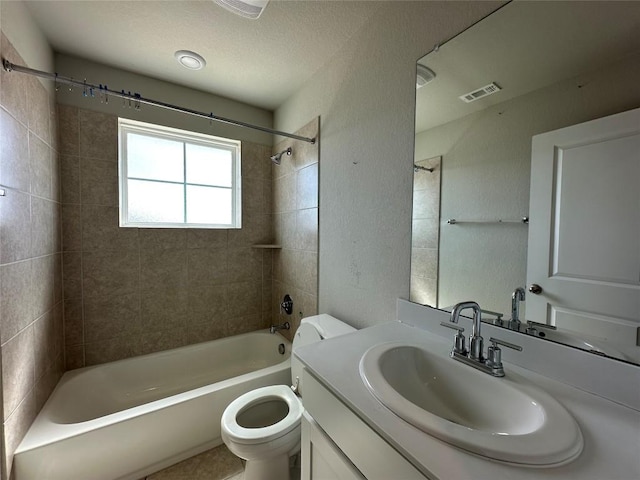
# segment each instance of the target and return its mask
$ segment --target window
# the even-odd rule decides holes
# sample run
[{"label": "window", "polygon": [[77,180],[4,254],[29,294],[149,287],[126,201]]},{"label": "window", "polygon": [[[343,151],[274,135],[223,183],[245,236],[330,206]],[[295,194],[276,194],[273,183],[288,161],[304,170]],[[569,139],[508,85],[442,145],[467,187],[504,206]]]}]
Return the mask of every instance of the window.
[{"label": "window", "polygon": [[241,228],[241,185],[240,142],[207,135],[119,118],[119,165],[120,227],[163,228]]}]

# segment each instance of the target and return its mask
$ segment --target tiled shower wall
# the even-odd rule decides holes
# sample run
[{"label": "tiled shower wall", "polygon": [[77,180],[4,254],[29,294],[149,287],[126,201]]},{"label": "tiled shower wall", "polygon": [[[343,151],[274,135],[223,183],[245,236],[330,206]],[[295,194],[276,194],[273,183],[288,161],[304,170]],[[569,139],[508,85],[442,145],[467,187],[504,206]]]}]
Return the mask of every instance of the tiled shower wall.
[{"label": "tiled shower wall", "polygon": [[65,345],[67,369],[139,355],[268,327],[271,320],[271,251],[253,248],[254,244],[270,243],[273,236],[271,224],[271,147],[242,142],[243,229],[233,230],[120,228],[118,223],[117,148],[117,117],[59,104],[60,146],[61,151]]},{"label": "tiled shower wall", "polygon": [[[62,284],[58,154],[55,149],[57,138],[53,92],[49,93],[36,77],[2,71],[0,77],[0,183],[7,193],[0,200],[0,335],[2,370],[2,439],[4,443],[1,478],[9,478],[14,451],[63,372],[62,321]],[[1,44],[2,57],[21,66],[26,64],[2,33]]]},{"label": "tiled shower wall", "polygon": [[[292,329],[286,333],[291,339],[302,318],[317,314],[318,266],[318,213],[319,141],[314,144],[288,139],[275,145],[273,152],[278,153],[291,146],[292,156],[283,155],[281,165],[273,165],[273,222],[275,230],[275,242],[283,247],[273,252],[273,299],[272,304],[274,321],[278,323],[290,321]],[[295,133],[308,138],[319,138],[320,119],[316,118]],[[289,294],[293,298],[294,306],[292,315],[286,315],[278,308],[285,294]]]},{"label": "tiled shower wall", "polygon": [[433,168],[432,172],[417,169],[414,173],[413,200],[412,233],[411,275],[410,284],[410,300],[419,303],[437,307],[440,209],[441,161],[441,156],[429,159],[416,161],[415,165],[427,168]]}]

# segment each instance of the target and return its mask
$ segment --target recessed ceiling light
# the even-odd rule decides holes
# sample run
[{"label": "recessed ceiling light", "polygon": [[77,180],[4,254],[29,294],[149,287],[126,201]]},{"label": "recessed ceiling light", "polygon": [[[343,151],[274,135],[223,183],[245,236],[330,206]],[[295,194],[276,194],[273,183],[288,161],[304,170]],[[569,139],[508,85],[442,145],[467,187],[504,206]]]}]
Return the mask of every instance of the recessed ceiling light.
[{"label": "recessed ceiling light", "polygon": [[196,53],[191,51],[185,50],[176,51],[174,55],[177,61],[183,66],[188,69],[194,70],[198,70],[202,69],[206,65],[206,61],[203,57]]}]

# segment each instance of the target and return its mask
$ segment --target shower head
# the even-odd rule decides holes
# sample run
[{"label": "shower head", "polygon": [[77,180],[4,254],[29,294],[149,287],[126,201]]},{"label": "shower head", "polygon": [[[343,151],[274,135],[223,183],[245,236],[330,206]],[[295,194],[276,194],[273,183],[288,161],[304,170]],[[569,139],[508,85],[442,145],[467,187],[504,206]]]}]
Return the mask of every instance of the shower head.
[{"label": "shower head", "polygon": [[274,164],[279,165],[281,164],[281,158],[285,153],[288,157],[292,155],[292,149],[293,148],[289,147],[288,148],[270,157],[271,160]]},{"label": "shower head", "polygon": [[433,172],[434,170],[434,168],[429,168],[421,166],[414,164],[414,172],[416,173],[420,171],[424,171]]}]

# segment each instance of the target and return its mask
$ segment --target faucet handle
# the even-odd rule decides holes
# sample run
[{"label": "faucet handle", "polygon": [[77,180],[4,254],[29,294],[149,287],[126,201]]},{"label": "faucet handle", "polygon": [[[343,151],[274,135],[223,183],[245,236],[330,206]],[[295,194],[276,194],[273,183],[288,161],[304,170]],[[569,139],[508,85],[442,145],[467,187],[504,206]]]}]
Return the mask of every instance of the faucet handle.
[{"label": "faucet handle", "polygon": [[442,321],[440,325],[451,329],[458,330],[454,338],[454,343],[453,352],[464,355],[467,353],[465,346],[465,338],[463,333],[465,329],[456,324],[451,323]]},{"label": "faucet handle", "polygon": [[494,348],[498,348],[497,345],[499,345],[507,347],[518,351],[522,351],[523,349],[521,346],[502,340],[491,337],[489,340]]},{"label": "faucet handle", "polygon": [[465,331],[464,327],[462,327],[456,324],[450,322],[446,322],[442,321],[441,323],[440,321],[440,325],[448,328],[456,330],[461,333]]},{"label": "faucet handle", "polygon": [[504,346],[518,351],[522,351],[522,347],[502,340],[491,337],[490,340],[491,346],[488,347],[486,365],[491,368],[495,376],[504,376],[504,371],[501,359],[501,350],[498,345]]}]

